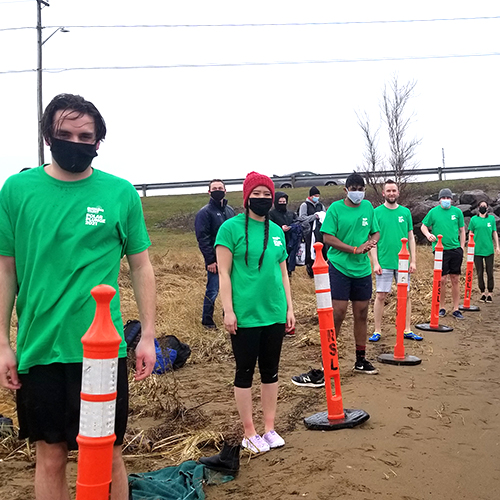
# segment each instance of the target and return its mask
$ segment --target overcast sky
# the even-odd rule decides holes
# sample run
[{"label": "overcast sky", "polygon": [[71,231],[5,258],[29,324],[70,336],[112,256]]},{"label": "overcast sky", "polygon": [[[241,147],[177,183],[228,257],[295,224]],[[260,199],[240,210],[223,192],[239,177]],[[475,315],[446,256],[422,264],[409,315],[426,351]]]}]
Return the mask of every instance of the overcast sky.
[{"label": "overcast sky", "polygon": [[[351,171],[362,164],[363,140],[355,113],[368,111],[375,126],[380,122],[379,103],[384,85],[396,74],[401,82],[418,81],[409,111],[415,113],[412,134],[423,139],[417,155],[422,168],[441,166],[444,147],[447,166],[499,164],[499,63],[500,55],[500,1],[409,1],[266,1],[72,0],[53,0],[41,11],[44,40],[59,26],[68,27],[69,33],[57,33],[43,45],[43,90],[45,106],[58,92],[78,93],[94,103],[105,117],[109,132],[93,165],[136,183],[144,183],[243,177],[251,169],[270,175],[306,170],[324,173]],[[36,68],[36,2],[32,0],[0,0],[0,183],[24,167],[37,166],[36,72],[3,73]],[[267,24],[289,24],[288,26],[113,28],[80,28],[71,26]],[[171,66],[163,69],[93,69],[62,71],[80,67]],[[310,63],[202,67],[211,64],[306,62]],[[469,20],[419,22],[419,20],[473,18]],[[409,20],[414,22],[371,23],[367,22]],[[472,56],[477,53],[482,56],[430,58],[434,56]],[[381,134],[380,147],[384,151],[386,141]],[[46,149],[46,162],[50,161],[50,151]],[[23,26],[31,29],[4,30]]]}]

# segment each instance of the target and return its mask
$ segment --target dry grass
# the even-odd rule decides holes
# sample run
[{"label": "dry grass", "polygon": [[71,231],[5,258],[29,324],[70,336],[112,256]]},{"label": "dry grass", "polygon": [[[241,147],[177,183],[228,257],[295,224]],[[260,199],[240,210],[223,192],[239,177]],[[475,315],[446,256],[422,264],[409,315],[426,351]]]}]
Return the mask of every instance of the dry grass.
[{"label": "dry grass", "polygon": [[[174,372],[166,375],[154,375],[138,384],[130,376],[130,420],[123,450],[126,456],[143,457],[161,457],[173,464],[188,459],[196,459],[203,454],[203,448],[216,449],[224,435],[227,440],[230,435],[238,436],[240,429],[235,414],[228,418],[226,428],[213,429],[203,408],[204,403],[188,406],[181,395],[189,391],[187,387],[180,387],[179,378]],[[207,331],[201,325],[201,311],[205,288],[206,273],[201,256],[195,246],[151,255],[157,281],[157,336],[176,335],[181,341],[190,345],[193,352],[188,364],[216,364],[227,361],[232,355],[227,335],[223,330]],[[290,341],[294,347],[320,346],[319,331],[313,280],[309,279],[303,269],[298,269],[292,279],[292,289],[297,325],[297,336]],[[433,262],[430,247],[418,247],[418,271],[412,278],[413,321],[429,321]],[[317,404],[323,397],[321,393],[312,392],[296,402],[290,388],[282,386],[279,393],[279,401],[293,404],[286,426],[288,431],[293,429],[302,413]],[[122,263],[119,281],[124,321],[138,317],[126,261]],[[0,458],[33,460],[33,449],[24,442],[16,440],[16,433],[0,440]],[[0,413],[15,419],[15,399],[11,393],[4,391],[0,396]],[[396,298],[394,293],[388,296],[383,323],[394,324],[396,309]],[[218,300],[216,307],[215,322],[222,326],[222,311]],[[342,332],[350,331],[352,327],[352,315],[348,313]],[[350,335],[344,334],[338,339],[340,351],[344,351],[343,346],[344,341],[350,341]],[[372,308],[370,308],[369,324],[372,324]],[[12,325],[13,337],[16,323],[14,317]],[[148,419],[152,424],[148,429],[146,423]],[[140,420],[140,426],[134,425]]]}]

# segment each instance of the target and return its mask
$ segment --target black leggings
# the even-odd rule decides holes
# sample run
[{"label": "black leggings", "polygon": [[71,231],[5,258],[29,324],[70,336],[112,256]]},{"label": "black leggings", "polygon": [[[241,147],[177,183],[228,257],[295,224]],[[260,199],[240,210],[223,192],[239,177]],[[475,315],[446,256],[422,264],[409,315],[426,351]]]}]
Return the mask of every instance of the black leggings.
[{"label": "black leggings", "polygon": [[488,256],[474,256],[474,261],[477,272],[478,286],[481,292],[483,294],[485,290],[484,273],[484,263],[485,263],[487,278],[487,284],[488,292],[493,292],[494,286],[494,280],[493,267],[494,255],[492,254]]},{"label": "black leggings", "polygon": [[244,388],[251,388],[256,363],[258,358],[258,360],[262,384],[270,384],[278,381],[278,370],[282,344],[285,331],[285,324],[274,324],[268,326],[248,328],[239,328],[234,335],[230,335],[234,355],[236,363],[236,371],[234,383],[235,387]]}]

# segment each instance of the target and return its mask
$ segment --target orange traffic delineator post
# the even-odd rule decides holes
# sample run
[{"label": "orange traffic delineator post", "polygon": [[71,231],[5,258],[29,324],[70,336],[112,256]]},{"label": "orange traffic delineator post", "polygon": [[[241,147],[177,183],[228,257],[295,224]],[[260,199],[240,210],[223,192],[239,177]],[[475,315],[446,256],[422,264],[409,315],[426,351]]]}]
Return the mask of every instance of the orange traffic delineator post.
[{"label": "orange traffic delineator post", "polygon": [[474,264],[474,259],[475,247],[474,236],[472,232],[469,235],[469,239],[467,251],[466,277],[465,282],[465,288],[464,301],[463,305],[459,305],[459,309],[463,311],[468,311],[475,312],[480,311],[480,307],[474,305],[470,305],[472,291],[472,287]]},{"label": "orange traffic delineator post", "polygon": [[81,340],[83,345],[83,364],[80,419],[79,434],[77,438],[79,449],[76,495],[76,500],[109,500],[110,494],[112,472],[113,448],[116,437],[114,433],[117,386],[118,353],[121,339],[112,321],[110,310],[110,303],[115,293],[115,289],[108,285],[100,285],[93,288],[91,293],[96,301],[96,312],[92,324]]},{"label": "orange traffic delineator post", "polygon": [[417,365],[421,363],[421,359],[415,356],[409,355],[405,355],[404,340],[404,333],[406,322],[407,306],[409,275],[409,259],[410,255],[407,248],[408,238],[401,238],[402,248],[399,254],[398,272],[397,293],[396,333],[396,344],[394,350],[394,354],[382,354],[378,356],[378,360],[383,363],[398,365]]},{"label": "orange traffic delineator post", "polygon": [[433,288],[431,310],[431,319],[430,323],[419,324],[415,325],[419,330],[447,333],[453,331],[453,328],[445,325],[439,325],[439,314],[440,304],[441,288],[442,268],[443,252],[444,248],[442,244],[442,235],[437,236],[438,241],[434,250],[435,255],[434,264],[434,273]]},{"label": "orange traffic delineator post", "polygon": [[[328,411],[317,413],[304,419],[305,426],[312,430],[335,430],[345,428],[351,428],[361,424],[370,418],[369,414],[362,410],[343,408],[337,348],[336,336],[333,317],[328,266],[322,254],[323,243],[315,243],[316,259],[312,267],[314,274],[321,341],[321,345],[327,404]],[[332,378],[334,382],[334,395],[332,391]]]}]

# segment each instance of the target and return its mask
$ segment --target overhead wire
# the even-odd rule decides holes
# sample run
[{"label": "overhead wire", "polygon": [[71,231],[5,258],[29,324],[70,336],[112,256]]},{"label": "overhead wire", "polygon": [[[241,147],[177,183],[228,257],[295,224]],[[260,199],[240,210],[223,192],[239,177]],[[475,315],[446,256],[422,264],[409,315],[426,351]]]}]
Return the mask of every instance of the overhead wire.
[{"label": "overhead wire", "polygon": [[[148,24],[126,25],[69,25],[64,27],[69,29],[84,28],[101,28],[105,29],[112,28],[205,28],[244,27],[276,27],[299,26],[317,26],[340,25],[358,25],[381,24],[410,23],[439,22],[473,21],[484,20],[499,20],[500,16],[476,16],[474,17],[437,18],[423,19],[408,19],[386,20],[349,21],[311,22],[265,23],[233,23],[211,24]],[[33,26],[0,28],[1,31],[32,29],[37,29]],[[54,29],[61,26],[44,26],[44,28]]]},{"label": "overhead wire", "polygon": [[[46,73],[57,73],[69,71],[96,70],[126,70],[149,69],[199,68],[216,67],[266,66],[281,65],[329,64],[338,63],[380,62],[389,61],[420,60],[430,60],[460,58],[487,57],[496,56],[500,56],[500,52],[492,52],[490,53],[462,54],[432,55],[420,56],[399,56],[379,58],[337,59],[327,60],[282,61],[273,61],[267,62],[263,61],[249,62],[186,64],[158,65],[116,66],[77,67],[71,68],[45,68],[41,70]],[[22,70],[18,70],[0,71],[0,74],[35,72],[37,69],[26,69]]]}]

